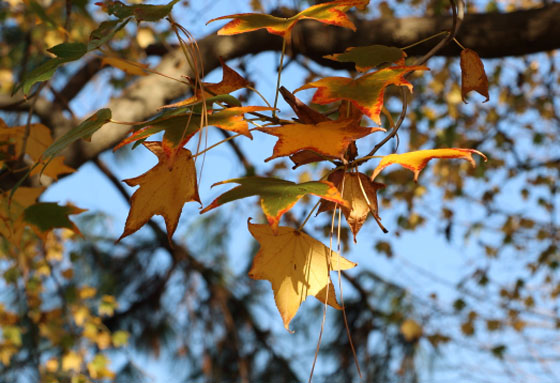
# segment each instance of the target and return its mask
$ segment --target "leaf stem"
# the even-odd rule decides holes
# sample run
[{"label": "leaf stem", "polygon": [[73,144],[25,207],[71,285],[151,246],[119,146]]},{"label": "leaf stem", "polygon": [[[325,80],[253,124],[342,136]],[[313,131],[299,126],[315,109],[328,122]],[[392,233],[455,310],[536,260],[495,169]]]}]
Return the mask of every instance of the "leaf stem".
[{"label": "leaf stem", "polygon": [[453,40],[461,49],[465,50],[463,49],[467,49],[454,37],[453,36]]},{"label": "leaf stem", "polygon": [[283,66],[283,62],[285,54],[287,42],[287,38],[284,38],[283,41],[281,54],[279,68],[278,67],[278,72],[276,88],[275,96],[274,105],[275,110],[273,110],[272,115],[273,118],[276,118],[276,109],[279,96],[279,91],[281,80],[281,75]]},{"label": "leaf stem", "polygon": [[440,32],[428,37],[421,40],[413,43],[405,47],[399,48],[402,50],[406,50],[423,43],[438,37],[444,34],[448,34],[449,36],[450,32],[448,31],[442,31]]},{"label": "leaf stem", "polygon": [[301,231],[314,212],[315,210],[319,205],[321,201],[320,199],[314,206],[308,214],[304,220],[299,226],[297,230],[300,231]]}]

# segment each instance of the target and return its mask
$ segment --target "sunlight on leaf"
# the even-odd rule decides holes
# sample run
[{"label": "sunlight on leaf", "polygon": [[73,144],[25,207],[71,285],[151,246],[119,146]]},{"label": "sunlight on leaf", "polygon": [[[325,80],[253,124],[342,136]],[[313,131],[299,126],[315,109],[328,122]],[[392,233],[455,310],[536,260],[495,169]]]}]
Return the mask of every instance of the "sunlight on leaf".
[{"label": "sunlight on leaf", "polygon": [[254,259],[248,275],[253,279],[270,281],[273,289],[276,305],[282,317],[285,328],[289,331],[289,324],[297,312],[302,302],[311,295],[337,309],[341,308],[337,302],[333,285],[330,279],[329,271],[347,270],[356,266],[356,264],[340,256],[321,243],[303,232],[287,227],[279,227],[277,235],[268,225],[258,224],[252,224],[248,222],[249,230],[253,236],[260,244],[260,248]]},{"label": "sunlight on leaf", "polygon": [[209,21],[209,23],[219,20],[228,19],[234,19],[218,31],[218,35],[231,35],[248,32],[265,28],[269,33],[287,37],[297,22],[304,19],[309,19],[318,21],[323,23],[356,30],[355,26],[345,13],[352,7],[356,7],[362,10],[366,8],[370,0],[338,0],[314,5],[289,18],[281,18],[266,14],[249,13],[229,15],[216,18]]},{"label": "sunlight on leaf", "polygon": [[459,158],[467,160],[475,167],[476,163],[471,155],[475,153],[483,157],[484,161],[488,158],[482,153],[473,149],[448,148],[446,149],[439,149],[423,150],[400,154],[393,154],[385,156],[383,158],[375,169],[371,177],[371,180],[375,179],[378,174],[385,168],[393,164],[398,164],[410,170],[414,173],[414,181],[417,181],[419,173],[427,164],[432,158]]}]

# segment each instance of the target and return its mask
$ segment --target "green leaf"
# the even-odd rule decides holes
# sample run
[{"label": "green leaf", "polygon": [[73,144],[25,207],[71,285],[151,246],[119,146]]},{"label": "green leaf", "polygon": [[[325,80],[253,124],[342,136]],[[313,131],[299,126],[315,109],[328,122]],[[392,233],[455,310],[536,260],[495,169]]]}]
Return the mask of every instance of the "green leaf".
[{"label": "green leaf", "polygon": [[325,58],[341,62],[354,62],[358,71],[363,72],[385,63],[393,63],[405,57],[404,53],[400,48],[381,45],[370,45],[372,46],[353,47],[346,49],[344,53],[330,55],[324,56]]},{"label": "green leaf", "polygon": [[49,80],[53,76],[58,66],[66,62],[65,60],[58,58],[54,58],[45,62],[38,67],[33,70],[26,75],[21,85],[14,89],[14,92],[21,87],[24,94],[28,94],[32,86],[38,82]]},{"label": "green leaf", "polygon": [[98,48],[107,42],[130,21],[130,17],[124,21],[118,20],[105,21],[100,24],[99,27],[90,34],[89,42],[87,46],[87,50],[90,51]]},{"label": "green leaf", "polygon": [[109,14],[118,17],[120,20],[128,17],[135,17],[138,22],[143,21],[151,21],[151,22],[160,20],[169,15],[173,7],[179,0],[173,0],[166,5],[137,4],[135,5],[126,5],[118,1],[110,0],[106,0],[97,4],[102,6],[103,10]]},{"label": "green leaf", "polygon": [[262,209],[267,219],[273,230],[276,230],[281,216],[294,206],[297,201],[307,194],[315,195],[327,200],[348,206],[348,203],[343,199],[338,190],[333,184],[327,181],[314,181],[298,184],[288,181],[276,178],[254,177],[245,177],[223,181],[213,185],[214,186],[226,183],[236,183],[240,185],[216,198],[213,202],[200,212],[203,213],[229,202],[248,197],[257,195],[261,197],[260,201]]},{"label": "green leaf", "polygon": [[82,138],[86,139],[90,139],[92,134],[105,124],[110,121],[112,114],[110,109],[105,108],[97,111],[94,115],[83,121],[80,125],[66,133],[47,148],[43,154],[44,158],[55,156],[66,147],[75,141]]},{"label": "green leaf", "polygon": [[55,228],[67,228],[76,232],[77,229],[73,223],[68,217],[70,215],[79,213],[84,211],[73,206],[60,206],[56,203],[46,202],[40,202],[30,206],[24,210],[23,217],[26,222],[35,226],[42,232],[46,232]]},{"label": "green leaf", "polygon": [[52,47],[46,50],[54,54],[59,58],[68,61],[72,61],[80,59],[83,55],[87,53],[87,46],[82,43],[63,43]]}]

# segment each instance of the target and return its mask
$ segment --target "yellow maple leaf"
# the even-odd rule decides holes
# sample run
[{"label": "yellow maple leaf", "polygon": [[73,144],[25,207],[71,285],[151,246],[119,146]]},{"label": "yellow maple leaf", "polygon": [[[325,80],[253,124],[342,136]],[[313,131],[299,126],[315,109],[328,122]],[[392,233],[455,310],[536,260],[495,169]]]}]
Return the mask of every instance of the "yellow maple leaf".
[{"label": "yellow maple leaf", "polygon": [[135,178],[124,180],[129,186],[141,186],[131,197],[131,207],[126,221],[124,230],[118,241],[140,229],[151,217],[157,214],[163,216],[166,226],[169,242],[177,226],[183,206],[186,202],[193,201],[200,202],[197,186],[195,165],[189,150],[180,148],[173,157],[173,161],[170,161],[171,153],[167,153],[164,149],[161,142],[145,142],[144,146],[158,157],[158,164],[147,172]]},{"label": "yellow maple leaf", "polygon": [[81,369],[82,360],[82,356],[79,354],[73,351],[68,351],[62,358],[62,370],[65,371],[70,371],[79,372]]},{"label": "yellow maple leaf", "polygon": [[383,158],[375,169],[371,177],[371,181],[386,167],[393,164],[398,164],[410,170],[414,173],[414,181],[417,181],[419,173],[427,164],[432,158],[461,158],[469,161],[474,168],[477,165],[472,156],[473,152],[479,155],[486,161],[486,156],[482,153],[474,149],[452,148],[446,148],[444,149],[438,149],[422,150],[399,154],[393,154],[385,156]]},{"label": "yellow maple leaf", "polygon": [[335,271],[348,269],[356,266],[356,264],[342,257],[305,233],[289,227],[279,227],[277,235],[268,224],[252,224],[248,222],[249,230],[261,247],[254,259],[249,275],[252,279],[267,280],[271,282],[277,307],[282,317],[285,328],[289,331],[290,322],[297,312],[302,302],[311,295],[337,309],[341,308],[337,302],[333,285],[330,279],[329,270]]}]

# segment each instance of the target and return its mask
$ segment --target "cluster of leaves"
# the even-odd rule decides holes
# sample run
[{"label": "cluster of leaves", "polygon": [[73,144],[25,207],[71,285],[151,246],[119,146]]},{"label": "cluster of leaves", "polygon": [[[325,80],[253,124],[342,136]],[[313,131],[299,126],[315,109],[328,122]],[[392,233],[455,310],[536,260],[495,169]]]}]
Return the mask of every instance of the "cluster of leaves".
[{"label": "cluster of leaves", "polygon": [[[267,224],[248,224],[249,230],[261,246],[248,275],[254,279],[265,279],[271,282],[276,302],[286,330],[304,300],[311,295],[334,308],[339,308],[329,271],[345,270],[357,266],[304,232],[305,221],[296,228],[280,225],[281,218],[305,195],[321,197],[317,212],[333,210],[333,221],[337,208],[343,213],[356,240],[358,232],[371,213],[383,231],[376,193],[386,185],[374,181],[383,169],[395,163],[413,171],[414,181],[432,158],[462,158],[475,165],[473,154],[484,155],[475,149],[447,148],[417,151],[384,156],[371,175],[360,172],[359,168],[376,157],[375,152],[388,140],[381,140],[367,155],[359,156],[356,142],[375,132],[386,131],[380,127],[364,127],[372,123],[382,126],[382,114],[394,135],[399,128],[383,105],[386,87],[397,86],[412,91],[413,86],[406,78],[411,72],[429,70],[423,65],[407,64],[405,52],[400,48],[377,46],[351,48],[326,58],[343,62],[354,62],[361,75],[357,78],[328,77],[307,83],[292,93],[284,88],[277,89],[294,110],[298,120],[288,121],[276,117],[276,106],[266,101],[266,106],[244,106],[230,93],[243,88],[251,88],[249,82],[222,61],[223,79],[218,83],[206,83],[188,78],[186,83],[193,87],[193,96],[177,103],[163,106],[159,113],[148,121],[132,123],[131,135],[114,148],[140,143],[158,157],[158,164],[144,174],[124,181],[130,186],[140,186],[131,198],[131,208],[120,240],[135,232],[157,214],[164,217],[170,244],[185,202],[201,202],[197,182],[196,158],[216,146],[194,153],[184,147],[211,125],[235,134],[227,140],[243,136],[252,139],[252,130],[278,137],[271,156],[265,161],[288,156],[296,167],[318,162],[328,163],[330,168],[322,179],[298,184],[287,180],[255,176],[222,181],[216,184],[235,183],[239,185],[209,203],[201,213],[242,198],[258,195]],[[21,262],[16,255],[26,249],[32,249],[30,257],[40,259],[36,249],[55,236],[53,228],[66,228],[79,233],[67,216],[81,212],[76,207],[34,202],[43,190],[20,187],[3,194],[0,228],[9,254],[14,262]],[[30,175],[39,172],[53,179],[72,170],[64,166],[61,151],[76,140],[88,138],[105,123],[112,121],[110,109],[101,109],[75,129],[53,142],[47,127],[36,124],[11,128],[1,126],[3,161],[22,162]],[[40,82],[48,80],[58,68],[102,47],[130,21],[157,21],[169,15],[176,0],[162,6],[140,5],[127,6],[118,1],[107,0],[99,3],[103,10],[117,19],[104,22],[90,34],[88,43],[66,41],[47,50],[55,56],[26,75],[19,87],[27,95]],[[217,32],[223,36],[261,29],[283,37],[285,46],[290,43],[290,32],[298,21],[305,19],[356,30],[346,12],[353,7],[364,9],[370,0],[338,0],[313,6],[289,18],[258,14],[231,15],[212,20],[234,19]],[[98,317],[92,314],[86,302],[97,293],[82,285],[69,305],[69,325],[82,328],[86,338],[96,343],[99,349],[122,345],[125,333],[110,334],[98,318],[115,310],[110,296],[102,297]],[[473,51],[464,48],[461,65],[463,72],[463,97],[472,89],[488,97],[487,82],[481,62]],[[70,343],[64,347],[67,352],[45,365],[49,374],[80,370],[87,357]],[[90,358],[87,367],[92,378],[111,377],[105,357],[100,353]],[[151,70],[141,64],[106,56],[103,62],[133,74],[140,75]],[[316,88],[311,103],[333,106],[335,113],[320,113],[295,97],[295,92]],[[9,361],[18,348],[18,328],[9,324],[4,325],[3,335],[11,351],[3,360]],[[35,273],[45,272],[37,264],[26,278],[40,292]],[[164,134],[162,141],[146,141],[160,131]],[[196,54],[191,54],[188,60],[196,62]]]}]

